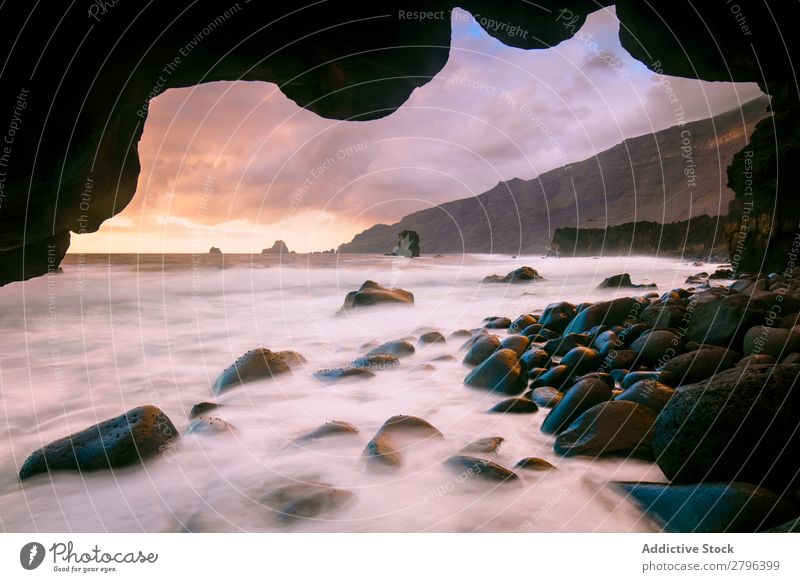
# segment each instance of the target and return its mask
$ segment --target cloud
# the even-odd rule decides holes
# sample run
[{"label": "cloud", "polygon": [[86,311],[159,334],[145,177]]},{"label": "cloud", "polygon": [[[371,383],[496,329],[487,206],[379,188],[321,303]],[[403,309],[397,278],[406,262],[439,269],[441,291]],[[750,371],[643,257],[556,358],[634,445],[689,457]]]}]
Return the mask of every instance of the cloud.
[{"label": "cloud", "polygon": [[[227,243],[230,251],[255,252],[281,237],[294,250],[320,250],[336,246],[376,222],[393,223],[409,212],[485,191],[500,181],[517,177],[528,179],[548,170],[598,153],[628,138],[676,124],[675,106],[662,85],[670,83],[688,121],[715,115],[761,95],[755,84],[710,83],[680,78],[662,78],[649,71],[620,46],[614,9],[605,9],[590,15],[584,27],[572,38],[551,49],[528,51],[511,48],[486,35],[467,13],[458,12],[453,20],[452,48],[449,62],[435,79],[415,91],[403,107],[385,119],[366,122],[345,122],[324,119],[297,107],[272,84],[253,82],[214,83],[168,91],[153,101],[139,149],[142,167],[135,199],[112,224],[98,233],[74,238],[74,250],[139,250],[168,248],[189,252]],[[148,238],[132,249],[131,228]],[[113,224],[126,229],[126,237],[114,232]],[[203,237],[193,235],[201,224]]]}]

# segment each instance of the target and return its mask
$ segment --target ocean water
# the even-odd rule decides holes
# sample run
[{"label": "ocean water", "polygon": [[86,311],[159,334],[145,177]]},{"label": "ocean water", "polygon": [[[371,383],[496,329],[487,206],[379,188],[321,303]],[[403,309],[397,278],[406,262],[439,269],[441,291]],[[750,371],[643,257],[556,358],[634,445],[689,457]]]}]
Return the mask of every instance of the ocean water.
[{"label": "ocean water", "polygon": [[[463,386],[462,339],[419,349],[396,369],[378,371],[376,377],[324,384],[311,376],[315,370],[342,365],[367,351],[370,342],[400,339],[434,329],[444,332],[481,327],[484,317],[539,311],[552,301],[584,302],[624,295],[595,289],[605,276],[628,271],[635,282],[654,281],[661,292],[683,285],[686,276],[716,265],[695,266],[675,259],[641,257],[549,259],[495,255],[424,256],[414,260],[379,256],[292,256],[284,259],[242,256],[142,255],[66,256],[63,272],[0,288],[0,431],[0,528],[5,531],[150,531],[457,531],[653,531],[659,528],[607,483],[620,480],[665,480],[657,466],[639,460],[558,458],[552,451],[553,438],[538,431],[547,410],[530,415],[486,414],[503,396]],[[17,472],[27,456],[41,445],[145,403],[160,406],[184,435],[165,453],[123,470],[41,475],[19,484]],[[217,375],[240,355],[253,347],[299,351],[309,362],[289,375],[233,388],[216,399],[222,406],[209,414],[232,423],[238,430],[230,434],[185,434],[191,405],[212,398],[211,387]],[[484,485],[462,479],[442,466],[442,460],[474,439],[502,435],[506,442],[491,459],[508,468],[527,455],[545,458],[559,468],[545,473],[520,471],[522,485]],[[365,469],[360,452],[379,426],[393,414],[412,414],[428,420],[446,436],[443,442],[418,444],[403,450],[403,464],[397,471],[376,473]],[[287,523],[261,502],[266,493],[283,483],[321,481],[354,493],[340,509],[313,519]],[[414,292],[415,307],[381,307],[339,314],[344,296],[368,279]],[[301,447],[286,446],[299,436],[334,418],[357,425],[360,434]],[[521,265],[534,266],[545,279],[530,285],[481,285],[486,274],[504,274]],[[436,360],[450,353],[455,361]]]}]

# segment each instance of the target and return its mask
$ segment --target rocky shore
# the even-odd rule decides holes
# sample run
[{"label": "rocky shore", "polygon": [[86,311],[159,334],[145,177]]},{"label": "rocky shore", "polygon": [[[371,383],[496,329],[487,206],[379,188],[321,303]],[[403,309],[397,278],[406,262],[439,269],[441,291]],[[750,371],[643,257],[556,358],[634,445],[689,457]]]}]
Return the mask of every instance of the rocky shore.
[{"label": "rocky shore", "polygon": [[[387,338],[362,346],[362,355],[335,368],[312,370],[308,379],[323,387],[331,383],[361,382],[367,387],[372,377],[400,368],[423,371],[446,359],[458,358],[466,368],[462,388],[497,394],[497,401],[485,410],[503,426],[503,416],[537,419],[558,463],[531,456],[506,464],[496,456],[505,439],[501,434],[460,443],[423,418],[402,414],[374,421],[380,428],[366,432],[341,417],[297,435],[288,448],[345,438],[362,442],[361,469],[371,472],[397,472],[421,449],[441,451],[440,465],[457,484],[490,488],[528,487],[581,458],[634,458],[657,466],[664,477],[660,482],[609,481],[607,488],[631,502],[665,531],[694,532],[798,531],[800,512],[800,462],[796,457],[800,433],[800,268],[776,274],[731,276],[730,270],[696,274],[685,287],[662,292],[632,282],[627,274],[610,275],[607,286],[616,290],[631,286],[638,294],[584,304],[562,301],[520,314],[474,314],[479,326],[469,330],[425,330],[412,337]],[[111,470],[144,463],[158,452],[181,446],[182,437],[219,438],[247,429],[225,421],[225,402],[210,400],[196,403],[177,424],[155,406],[142,406],[56,441],[31,454],[18,473],[22,482],[46,472]],[[336,514],[358,500],[358,492],[323,481],[274,484],[260,494],[261,503],[276,514],[281,525]],[[261,348],[248,351],[219,375],[209,390],[209,398],[260,382],[267,391],[271,382],[308,370],[308,359],[295,351]],[[344,309],[402,303],[414,310],[412,293],[368,282],[347,297]],[[534,284],[539,277],[535,270],[523,267],[502,278],[507,285]],[[419,360],[431,348],[437,357]]]}]

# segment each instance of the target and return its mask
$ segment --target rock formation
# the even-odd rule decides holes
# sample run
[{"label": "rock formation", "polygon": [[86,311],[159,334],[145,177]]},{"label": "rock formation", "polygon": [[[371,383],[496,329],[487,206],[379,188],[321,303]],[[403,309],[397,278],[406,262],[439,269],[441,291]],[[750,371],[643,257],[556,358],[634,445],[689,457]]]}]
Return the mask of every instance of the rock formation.
[{"label": "rock formation", "polygon": [[392,251],[390,255],[412,258],[420,256],[420,238],[417,232],[410,230],[404,230],[398,234],[398,242]]},{"label": "rock formation", "polygon": [[290,253],[290,252],[286,244],[283,240],[276,240],[272,246],[273,247],[263,249],[260,254],[273,254],[286,255]]}]

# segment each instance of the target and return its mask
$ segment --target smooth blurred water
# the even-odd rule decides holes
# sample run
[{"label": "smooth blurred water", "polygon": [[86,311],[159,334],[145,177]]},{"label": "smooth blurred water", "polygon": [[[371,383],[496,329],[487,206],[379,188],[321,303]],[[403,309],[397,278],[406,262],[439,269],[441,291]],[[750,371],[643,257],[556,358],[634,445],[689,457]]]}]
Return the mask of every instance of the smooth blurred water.
[{"label": "smooth blurred water", "polygon": [[[595,286],[608,275],[629,271],[634,281],[655,281],[662,292],[682,285],[688,275],[714,266],[696,267],[678,260],[643,257],[552,259],[479,255],[403,258],[363,256],[292,256],[284,259],[243,256],[142,255],[68,256],[62,273],[0,288],[0,389],[2,393],[0,461],[0,527],[6,531],[181,531],[184,525],[203,531],[648,531],[658,529],[605,483],[616,480],[664,480],[659,468],[643,461],[561,459],[552,452],[552,439],[538,431],[547,410],[531,415],[493,415],[485,412],[503,397],[462,385],[468,369],[461,364],[460,339],[419,350],[398,369],[379,371],[374,379],[325,384],[310,376],[317,369],[339,366],[366,352],[365,343],[411,337],[432,329],[448,332],[479,327],[484,317],[501,314],[512,318],[562,299],[575,303],[612,297]],[[157,404],[184,433],[192,404],[212,399],[210,387],[218,373],[246,351],[255,347],[298,350],[309,362],[290,376],[236,387],[218,398],[223,407],[210,413],[237,426],[237,434],[184,435],[168,453],[124,470],[42,475],[20,484],[16,473],[27,455],[43,444],[142,404]],[[546,474],[520,471],[523,486],[462,484],[440,462],[473,439],[500,435],[507,440],[493,460],[509,468],[526,455],[546,458],[559,468]],[[364,470],[360,452],[379,426],[394,413],[423,416],[446,436],[442,443],[415,446],[404,452],[404,464],[396,473],[380,474]],[[286,481],[319,480],[354,492],[353,500],[338,512],[287,527],[259,502],[268,490]],[[414,292],[415,307],[379,307],[360,312],[338,313],[345,295],[368,279]],[[286,448],[288,442],[331,419],[349,421],[361,429],[358,438],[337,438],[305,448]],[[487,274],[504,274],[524,264],[536,268],[545,280],[529,285],[480,284]],[[446,353],[456,356],[456,361],[433,361]],[[417,369],[430,362],[434,370]]]}]

